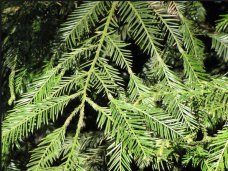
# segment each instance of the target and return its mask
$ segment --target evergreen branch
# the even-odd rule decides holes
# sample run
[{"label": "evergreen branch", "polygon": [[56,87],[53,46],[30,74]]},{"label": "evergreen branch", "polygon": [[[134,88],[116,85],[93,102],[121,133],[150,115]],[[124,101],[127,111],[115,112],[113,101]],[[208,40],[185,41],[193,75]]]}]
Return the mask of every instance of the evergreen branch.
[{"label": "evergreen branch", "polygon": [[97,48],[95,56],[88,72],[84,87],[82,99],[80,112],[78,124],[75,136],[72,144],[71,149],[68,155],[67,156],[67,160],[64,165],[64,170],[75,169],[76,165],[74,163],[74,158],[73,156],[75,151],[79,145],[78,138],[80,131],[83,125],[84,113],[84,109],[87,93],[87,89],[89,85],[89,83],[91,79],[92,74],[94,71],[96,63],[100,55],[101,50],[105,37],[108,32],[109,25],[111,21],[113,14],[114,14],[117,3],[118,2],[113,2],[107,18],[106,22],[104,26],[104,29],[101,36],[100,41]]},{"label": "evergreen branch", "polygon": [[114,83],[113,85],[112,82],[107,78],[105,73],[102,73],[98,70],[100,69],[95,68],[93,75],[94,75],[94,78],[91,79],[94,87],[97,89],[97,93],[99,93],[103,91],[104,90],[108,97],[109,96],[112,94],[115,94],[114,90],[117,88]]},{"label": "evergreen branch", "polygon": [[114,124],[114,119],[111,115],[111,113],[109,109],[104,107],[99,106],[99,105],[94,102],[89,98],[87,96],[86,100],[90,106],[92,106],[94,110],[99,112],[98,115],[97,119],[98,127],[103,128],[105,124],[105,131],[104,129],[105,134],[109,134],[107,133],[111,132],[113,122]]},{"label": "evergreen branch", "polygon": [[[116,137],[116,143],[123,142],[124,147],[124,149],[126,145],[127,147],[135,156],[138,160],[145,160],[150,158],[153,153],[152,148],[153,143],[152,142],[153,139],[151,138],[150,134],[146,129],[145,125],[143,121],[144,121],[140,116],[135,114],[130,108],[125,109],[122,102],[112,98],[111,103],[111,109],[112,115],[115,119],[112,130],[111,135]],[[127,115],[125,111],[126,110],[128,111]],[[128,132],[125,131],[128,130]]]},{"label": "evergreen branch", "polygon": [[124,148],[121,142],[117,144],[113,143],[110,145],[108,149],[110,149],[110,150],[107,155],[110,155],[110,158],[108,163],[109,167],[110,170],[117,171],[131,171],[131,167],[130,165],[132,156],[128,153],[127,152]]},{"label": "evergreen branch", "polygon": [[[160,6],[159,5],[159,9],[155,9],[157,8],[157,2],[150,2],[150,6],[151,6],[155,14],[159,17],[160,21],[164,24],[165,28],[165,31],[168,30],[170,34],[168,40],[173,40],[178,49],[182,56],[184,61],[185,73],[189,78],[189,81],[192,82],[196,81],[199,82],[199,79],[205,79],[205,72],[202,66],[203,66],[203,63],[198,60],[196,62],[196,59],[194,58],[183,49],[182,46],[184,39],[185,36],[182,36],[179,30],[179,25],[177,24],[179,20],[177,19],[175,15],[168,15],[168,13],[166,9]],[[193,42],[194,43],[196,41],[192,34],[189,34],[189,36]],[[196,51],[198,51],[193,46],[195,55],[197,55]],[[188,31],[191,33],[189,29],[189,27],[188,26]],[[182,18],[184,17],[181,14]],[[185,23],[187,22],[186,20]],[[193,40],[194,38],[194,42]]]},{"label": "evergreen branch", "polygon": [[[140,3],[133,3],[129,1],[127,5],[129,6],[132,11],[132,13],[127,19],[128,23],[129,21],[130,28],[129,28],[130,30],[137,24],[136,21],[138,22],[139,21],[138,27],[140,27],[141,26],[145,32],[144,34],[141,34],[142,32],[140,32],[136,33],[136,27],[133,31],[132,29],[133,34],[136,39],[136,43],[140,44],[143,40],[144,42],[141,46],[144,51],[150,51],[148,52],[152,55],[150,56],[156,56],[157,59],[158,57],[159,62],[162,62],[162,59],[159,53],[159,48],[155,45],[159,45],[159,44],[156,40],[155,36],[152,35],[155,35],[150,33],[153,31],[148,29],[150,28],[144,23],[147,23],[145,19],[141,16],[142,12],[144,12],[146,13],[144,14],[149,16],[149,12],[147,6],[144,5],[146,4]],[[133,19],[138,19],[136,20],[133,23]],[[146,47],[146,44],[148,42],[149,42],[147,45]],[[156,34],[156,30],[154,30]],[[124,18],[126,17],[124,16],[123,16]],[[140,10],[141,7],[141,12]],[[129,17],[131,16],[132,18]],[[141,35],[140,37],[140,33]]]},{"label": "evergreen branch", "polygon": [[80,112],[79,117],[77,130],[70,148],[69,154],[64,157],[67,158],[66,162],[64,162],[64,169],[62,170],[67,170],[82,169],[79,165],[81,164],[79,163],[78,163],[77,159],[75,159],[77,152],[76,152],[79,148],[80,144],[79,143],[78,138],[81,128],[83,124],[84,114],[84,104],[81,104],[80,107]]},{"label": "evergreen branch", "polygon": [[[65,71],[70,68],[72,64],[76,59],[77,61],[77,57],[81,57],[83,55],[87,55],[95,46],[90,46],[88,47],[84,47],[76,49],[72,52],[71,53],[67,53],[59,60],[59,64],[55,67],[33,82],[29,89],[27,93],[23,94],[21,99],[17,101],[17,105],[16,108],[22,106],[32,103],[36,102],[40,102],[46,98],[47,98],[49,94],[48,94],[51,89],[58,84],[58,82],[62,76]],[[62,73],[59,74],[61,75],[57,75],[58,73],[62,68]]]},{"label": "evergreen branch", "polygon": [[[62,126],[56,129],[42,139],[40,144],[32,151],[30,160],[27,166],[29,170],[77,170],[81,171],[107,169],[116,171],[121,170],[131,171],[133,162],[141,170],[148,166],[156,170],[169,170],[176,169],[180,160],[185,166],[200,167],[203,171],[210,170],[226,170],[228,165],[227,148],[227,131],[226,126],[214,137],[210,137],[211,130],[216,131],[218,125],[227,121],[227,105],[228,93],[226,77],[214,78],[207,75],[203,68],[204,46],[201,40],[196,35],[202,31],[210,31],[201,23],[198,31],[197,23],[205,21],[205,11],[201,3],[189,2],[83,2],[74,10],[60,30],[60,43],[53,55],[41,68],[41,73],[27,73],[26,69],[28,64],[33,60],[27,62],[20,54],[22,47],[10,48],[11,37],[6,35],[4,57],[4,66],[11,70],[8,80],[3,80],[3,86],[8,82],[11,97],[8,104],[12,104],[16,95],[21,96],[13,108],[6,116],[3,122],[2,142],[3,156],[3,169],[17,169],[17,159],[9,153],[14,150],[18,153],[27,137],[42,127],[56,121],[73,99],[77,99],[77,106],[67,118]],[[227,14],[218,21],[216,28],[216,33],[208,34],[212,39],[212,46],[219,57],[227,60]],[[86,121],[90,122],[90,117],[97,117],[96,124],[101,131],[88,132],[91,128]],[[31,83],[25,85],[25,76],[33,76]],[[139,55],[148,55],[149,59],[145,62],[146,58],[140,59],[134,59]],[[77,112],[78,116],[76,124],[69,125]],[[86,117],[91,108],[95,110],[96,115]],[[143,71],[136,74],[135,69],[144,64]],[[25,66],[18,72],[16,64]],[[198,140],[199,136],[198,131],[202,132],[203,136],[202,140]],[[132,46],[127,43],[139,46],[140,52]],[[72,127],[76,126],[75,133],[71,135]],[[16,27],[8,33],[13,33]],[[7,74],[2,73],[3,79]]]},{"label": "evergreen branch", "polygon": [[107,51],[110,55],[111,59],[116,62],[116,64],[120,66],[122,69],[126,68],[130,75],[131,72],[132,74],[131,66],[132,68],[132,62],[131,58],[132,58],[130,51],[128,50],[122,49],[124,48],[129,45],[119,40],[119,36],[115,34],[113,34],[111,35],[106,36],[106,42],[108,43],[107,47]]},{"label": "evergreen branch", "polygon": [[130,51],[123,49],[123,48],[127,46],[127,44],[119,40],[119,37],[116,35],[114,34],[110,36],[107,36],[107,40],[106,40],[109,45],[107,45],[107,50],[110,54],[112,60],[118,65],[122,68],[127,70],[130,76],[129,87],[128,92],[130,96],[130,99],[133,101],[139,96],[143,93],[145,93],[149,91],[149,90],[146,86],[142,84],[142,82],[133,72],[131,68],[132,62],[130,59],[131,57]]},{"label": "evergreen branch", "polygon": [[10,95],[10,99],[8,100],[8,104],[11,105],[16,98],[15,95],[15,87],[14,89],[15,85],[14,85],[15,83],[14,78],[15,80],[15,66],[16,68],[15,64],[11,69],[11,72],[9,76],[9,81]]},{"label": "evergreen branch", "polygon": [[222,18],[217,21],[216,27],[216,31],[219,32],[226,32],[228,27],[228,14],[221,15]]},{"label": "evergreen branch", "polygon": [[63,77],[61,81],[60,80],[59,85],[53,88],[50,93],[52,95],[49,97],[57,97],[65,93],[68,94],[69,94],[70,90],[72,90],[73,87],[80,84],[80,83],[87,74],[88,73],[77,73],[77,74],[70,77]]},{"label": "evergreen branch", "polygon": [[164,102],[167,106],[166,112],[171,113],[171,114],[182,123],[188,127],[193,130],[197,128],[197,122],[193,112],[191,108],[185,104],[184,105],[184,101],[186,97],[182,94],[183,95],[173,93],[164,97]]},{"label": "evergreen branch", "polygon": [[[227,104],[228,94],[228,89],[227,87],[228,79],[225,77],[221,78],[218,78],[214,79],[213,78],[211,82],[204,82],[201,84],[202,88],[202,90],[200,90],[205,97],[203,102],[202,103],[202,110],[207,112],[206,113],[210,116],[212,116],[211,120],[212,119],[218,120],[223,119],[225,122],[228,118],[228,113],[226,112],[228,108],[227,107],[226,102]],[[200,96],[203,96],[199,94],[195,96],[197,97],[195,98],[200,99]]]},{"label": "evergreen branch", "polygon": [[227,169],[228,161],[228,133],[226,125],[217,135],[217,136],[212,139],[212,143],[210,146],[211,150],[210,151],[209,157],[207,161],[207,162],[211,169],[212,170],[216,171],[225,170],[226,167]]},{"label": "evergreen branch", "polygon": [[59,157],[62,145],[63,140],[64,142],[65,136],[66,127],[62,127],[57,129],[52,133],[51,133],[44,138],[37,148],[32,151],[32,155],[30,159],[28,166],[27,164],[28,170],[29,171],[38,171],[41,169],[45,170],[47,168],[51,166],[51,165],[54,161],[56,159]]},{"label": "evergreen branch", "polygon": [[142,80],[136,76],[132,73],[130,76],[130,80],[128,84],[128,92],[130,100],[133,101],[138,97],[140,97],[144,94],[148,93],[149,91],[149,87],[147,87],[147,86],[143,84]]},{"label": "evergreen branch", "polygon": [[[2,135],[3,143],[9,142],[13,144],[14,143],[18,140],[21,140],[24,136],[28,136],[29,133],[34,131],[34,129],[36,129],[40,128],[42,124],[48,124],[50,118],[54,121],[58,118],[58,113],[63,111],[64,107],[68,104],[69,101],[79,96],[82,92],[78,92],[78,93],[68,96],[53,97],[53,98],[44,101],[39,103],[27,105],[20,108],[14,109],[6,118],[3,123],[3,130]],[[26,113],[26,117],[25,117],[24,113]]]},{"label": "evergreen branch", "polygon": [[[155,37],[156,34],[159,35],[159,32],[157,28],[152,26],[153,25],[147,23],[150,23],[154,19],[152,14],[151,14],[149,9],[147,3],[141,2],[127,2],[127,4],[123,4],[121,9],[120,7],[120,13],[122,17],[126,19],[130,26],[129,30],[131,30],[131,34],[136,41],[136,42],[143,50],[148,52],[150,54],[151,58],[155,58],[156,60],[153,64],[150,70],[154,69],[155,70],[150,73],[158,75],[160,79],[165,79],[169,85],[170,86],[174,88],[181,87],[181,84],[177,77],[168,67],[165,63],[163,59],[162,59],[160,47],[159,38]],[[130,15],[125,11],[131,11]]]},{"label": "evergreen branch", "polygon": [[23,80],[25,76],[27,73],[27,69],[19,69],[19,71],[16,71],[20,73],[16,74],[15,79],[15,92],[20,94],[21,92],[21,90],[23,86]]},{"label": "evergreen branch", "polygon": [[175,2],[171,2],[175,7],[176,13],[179,17],[181,21],[183,27],[182,30],[184,44],[187,50],[190,54],[193,54],[196,59],[202,59],[203,53],[203,45],[202,41],[201,41],[195,37],[192,26],[192,22],[189,20],[183,15],[185,7],[182,1],[182,3]]},{"label": "evergreen branch", "polygon": [[102,131],[96,131],[92,133],[84,133],[80,138],[81,148],[81,152],[85,157],[85,161],[83,164],[83,168],[86,170],[95,170],[99,169],[99,170],[104,167],[105,167],[105,162],[104,164],[103,160],[106,159],[105,153],[106,155],[106,143],[104,144],[105,140],[106,142],[107,137],[105,136],[104,135]]},{"label": "evergreen branch", "polygon": [[71,48],[75,45],[76,45],[76,40],[80,40],[84,34],[90,32],[90,25],[95,25],[95,23],[99,21],[99,14],[104,15],[104,13],[107,10],[105,4],[104,6],[104,2],[100,2],[98,1],[96,2],[88,2],[83,4],[79,7],[75,9],[75,10],[69,17],[67,21],[61,26],[63,26],[60,30],[60,32],[63,32],[62,37],[62,41],[67,43],[66,44],[66,45]]},{"label": "evergreen branch", "polygon": [[180,138],[184,139],[185,135],[186,135],[186,131],[177,120],[173,119],[170,115],[166,113],[161,109],[150,106],[148,106],[152,104],[142,104],[137,106],[126,103],[126,107],[140,113],[145,118],[145,122],[154,130],[152,131],[156,131],[161,137],[173,140],[173,139]]},{"label": "evergreen branch", "polygon": [[57,129],[52,133],[45,137],[39,145],[38,148],[34,149],[29,164],[27,165],[29,168],[29,170],[37,170],[44,169],[44,170],[48,169],[53,162],[53,161],[59,157],[61,149],[62,149],[62,143],[64,142],[65,136],[66,131],[67,127],[72,119],[78,111],[80,108],[78,107],[74,109],[74,110],[68,117],[65,121],[64,125],[61,128]]},{"label": "evergreen branch", "polygon": [[218,55],[218,56],[223,58],[226,63],[228,60],[228,35],[225,33],[217,33],[219,34],[215,34],[211,35],[213,34],[209,35],[212,37],[212,48],[214,48]]},{"label": "evergreen branch", "polygon": [[102,59],[98,59],[98,66],[100,67],[100,71],[105,74],[108,79],[112,82],[113,86],[115,86],[117,90],[119,93],[124,91],[123,86],[124,88],[123,82],[124,82],[122,77],[120,77],[119,70],[108,64],[108,60],[104,58],[100,58]]},{"label": "evergreen branch", "polygon": [[[190,99],[197,98],[205,93],[209,93],[208,92],[202,89],[198,90],[192,90],[188,89],[184,90],[174,90],[171,88],[164,85],[159,84],[158,87],[154,87],[149,93],[137,100],[145,101],[149,101],[146,103],[152,105],[157,106],[156,101],[162,99],[163,105],[165,105],[165,111],[173,116],[181,123],[189,128],[193,130],[195,130],[197,126],[197,122],[195,116],[194,117],[195,114],[191,108],[191,107],[190,103],[189,105]],[[191,91],[191,93],[188,92]]]},{"label": "evergreen branch", "polygon": [[15,101],[16,97],[15,92],[15,78],[16,66],[18,62],[18,49],[11,48],[6,52],[5,57],[6,58],[3,64],[4,67],[4,65],[9,68],[11,72],[10,73],[8,80],[9,83],[8,83],[10,91],[10,99],[8,100],[8,104],[11,105],[12,105],[13,101]]}]

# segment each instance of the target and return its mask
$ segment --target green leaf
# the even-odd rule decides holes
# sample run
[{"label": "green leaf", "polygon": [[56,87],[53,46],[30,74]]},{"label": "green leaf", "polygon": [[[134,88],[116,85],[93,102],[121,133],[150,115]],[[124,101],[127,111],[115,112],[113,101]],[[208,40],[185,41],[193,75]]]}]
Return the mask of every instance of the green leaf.
[{"label": "green leaf", "polygon": [[211,170],[218,171],[226,170],[228,167],[228,133],[227,126],[225,126],[222,130],[218,132],[217,136],[212,139],[212,143],[210,145],[210,152],[209,157],[207,161],[207,163],[210,167]]}]

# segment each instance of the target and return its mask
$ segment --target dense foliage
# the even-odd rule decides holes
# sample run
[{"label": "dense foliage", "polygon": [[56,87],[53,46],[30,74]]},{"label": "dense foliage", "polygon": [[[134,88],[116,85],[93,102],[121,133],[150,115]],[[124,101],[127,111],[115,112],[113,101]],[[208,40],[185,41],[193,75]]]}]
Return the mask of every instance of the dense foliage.
[{"label": "dense foliage", "polygon": [[[25,1],[6,4],[3,8],[3,59],[1,73],[1,92],[3,101],[1,105],[3,114],[2,131],[2,170],[29,170],[33,171],[48,170],[66,171],[71,170],[111,170],[116,171],[145,170],[175,170],[198,169],[208,171],[222,171],[228,169],[228,111],[227,107],[228,95],[227,63],[228,59],[228,13],[221,13],[214,28],[207,23],[206,10],[200,2],[134,2],[128,1],[54,2],[42,1],[35,3]],[[216,61],[212,68],[208,61]]]}]

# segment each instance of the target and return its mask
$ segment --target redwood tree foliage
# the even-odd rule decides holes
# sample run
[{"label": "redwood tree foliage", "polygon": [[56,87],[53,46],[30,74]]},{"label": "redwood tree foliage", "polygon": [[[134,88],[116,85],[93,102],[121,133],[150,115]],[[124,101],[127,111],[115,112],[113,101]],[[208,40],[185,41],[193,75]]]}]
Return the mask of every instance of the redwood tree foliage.
[{"label": "redwood tree foliage", "polygon": [[[124,1],[59,1],[15,2],[5,2],[2,8],[2,35],[3,39],[2,46],[1,76],[2,142],[2,170],[29,170],[33,171],[48,170],[66,171],[71,170],[107,170],[120,171],[143,170],[182,170],[193,169],[217,171],[227,170],[228,164],[228,112],[227,108],[228,90],[227,68],[228,54],[228,17],[227,10],[222,2],[211,2],[211,6],[200,2]],[[213,11],[213,5],[220,7]]]}]

